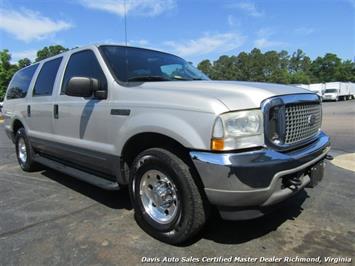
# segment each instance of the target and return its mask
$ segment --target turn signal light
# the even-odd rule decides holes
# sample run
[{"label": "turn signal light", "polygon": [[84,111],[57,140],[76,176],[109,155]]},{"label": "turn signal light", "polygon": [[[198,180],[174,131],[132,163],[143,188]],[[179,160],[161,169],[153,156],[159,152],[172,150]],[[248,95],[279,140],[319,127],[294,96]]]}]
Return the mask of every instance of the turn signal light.
[{"label": "turn signal light", "polygon": [[217,151],[223,151],[224,147],[224,139],[212,139],[211,142],[211,149]]}]

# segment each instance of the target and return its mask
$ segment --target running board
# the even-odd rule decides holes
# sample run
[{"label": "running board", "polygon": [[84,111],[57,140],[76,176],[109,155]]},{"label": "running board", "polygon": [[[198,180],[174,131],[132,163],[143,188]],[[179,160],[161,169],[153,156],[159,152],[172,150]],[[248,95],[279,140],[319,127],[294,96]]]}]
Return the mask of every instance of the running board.
[{"label": "running board", "polygon": [[48,159],[37,154],[36,154],[34,159],[35,161],[48,167],[76,178],[83,181],[107,190],[119,190],[119,184],[116,182],[110,181],[105,179],[86,172],[80,170],[66,165],[56,161]]}]

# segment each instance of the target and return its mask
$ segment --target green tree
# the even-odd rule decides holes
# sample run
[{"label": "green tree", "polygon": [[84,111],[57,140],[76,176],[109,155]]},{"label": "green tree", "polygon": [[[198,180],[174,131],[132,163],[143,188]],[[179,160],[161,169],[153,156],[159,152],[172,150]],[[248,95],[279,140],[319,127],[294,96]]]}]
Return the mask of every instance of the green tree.
[{"label": "green tree", "polygon": [[69,49],[64,47],[60,45],[55,45],[53,46],[47,46],[37,52],[37,58],[34,60],[37,62],[39,61],[47,58],[61,53],[69,50]]},{"label": "green tree", "polygon": [[235,62],[235,58],[234,56],[230,57],[226,55],[225,55],[218,57],[218,60],[214,61],[213,65],[213,69],[211,77],[212,79],[223,80],[232,80],[236,79],[236,72],[237,70]]},{"label": "green tree", "polygon": [[213,74],[213,66],[211,62],[209,61],[211,60],[205,60],[201,61],[198,65],[197,68],[203,72],[205,74],[211,78]]},{"label": "green tree", "polygon": [[3,101],[3,99],[5,95],[7,87],[14,73],[18,70],[18,66],[13,64],[11,64],[11,56],[8,50],[6,49],[5,49],[0,52],[0,101]]},{"label": "green tree", "polygon": [[344,81],[348,81],[355,82],[355,62],[353,62],[350,60],[346,60],[344,61],[343,61],[339,68],[337,70],[336,75],[336,79],[339,80]]},{"label": "green tree", "polygon": [[321,82],[325,82],[338,81],[336,76],[340,69],[342,64],[341,59],[337,57],[337,55],[331,53],[327,53],[324,57],[317,57],[312,63],[311,70],[314,77],[312,81]]},{"label": "green tree", "polygon": [[30,59],[26,58],[22,58],[24,59],[20,59],[18,62],[18,66],[20,69],[30,65],[31,63]]}]

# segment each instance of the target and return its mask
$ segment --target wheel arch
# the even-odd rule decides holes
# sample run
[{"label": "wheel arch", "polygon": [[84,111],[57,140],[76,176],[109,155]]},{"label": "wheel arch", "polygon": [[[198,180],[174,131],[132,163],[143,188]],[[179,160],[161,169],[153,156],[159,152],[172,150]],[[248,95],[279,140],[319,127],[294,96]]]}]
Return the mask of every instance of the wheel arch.
[{"label": "wheel arch", "polygon": [[24,128],[25,128],[24,124],[17,118],[15,118],[12,124],[12,129],[14,136],[18,130],[23,127]]},{"label": "wheel arch", "polygon": [[203,184],[201,179],[193,163],[189,153],[190,149],[186,147],[182,144],[176,140],[166,135],[158,133],[150,132],[143,132],[135,135],[128,139],[124,145],[121,154],[121,174],[122,182],[128,185],[129,179],[129,170],[132,163],[136,156],[145,150],[151,148],[160,148],[165,149],[171,152],[176,155],[188,165],[197,185],[201,189],[203,188]]}]

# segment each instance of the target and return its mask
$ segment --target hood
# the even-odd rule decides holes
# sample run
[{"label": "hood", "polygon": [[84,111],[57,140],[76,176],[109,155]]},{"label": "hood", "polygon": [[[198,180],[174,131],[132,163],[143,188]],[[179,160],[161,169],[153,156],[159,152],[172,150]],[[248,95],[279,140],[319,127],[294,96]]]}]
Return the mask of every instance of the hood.
[{"label": "hood", "polygon": [[182,96],[179,94],[184,94],[186,100],[185,104],[188,104],[189,98],[193,96],[216,99],[223,103],[229,110],[235,110],[255,108],[259,108],[262,101],[270,97],[290,94],[313,93],[309,91],[295,86],[268,83],[254,82],[226,81],[173,81],[169,82],[145,82],[137,86],[145,90],[159,90],[161,94],[169,93],[169,92],[173,93],[177,96]]}]

